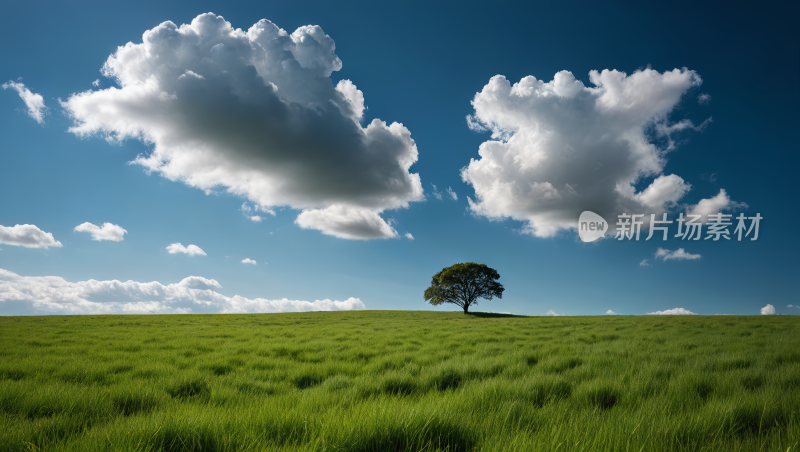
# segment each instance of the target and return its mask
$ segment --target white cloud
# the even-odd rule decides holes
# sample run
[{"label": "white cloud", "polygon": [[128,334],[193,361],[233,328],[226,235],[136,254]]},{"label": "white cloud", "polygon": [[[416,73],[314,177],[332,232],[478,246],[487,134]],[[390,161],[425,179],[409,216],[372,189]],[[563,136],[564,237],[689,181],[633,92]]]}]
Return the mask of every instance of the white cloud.
[{"label": "white cloud", "polygon": [[670,310],[651,312],[646,315],[697,315],[697,314],[686,309],[681,308],[668,309]]},{"label": "white cloud", "polygon": [[119,242],[124,239],[124,234],[128,232],[118,225],[116,225],[109,223],[104,223],[102,227],[100,227],[88,222],[87,222],[75,227],[73,231],[82,232],[89,232],[92,236],[92,240],[99,241],[105,240]]},{"label": "white cloud", "polygon": [[410,240],[414,240],[414,238],[412,234],[408,232],[406,234],[405,232],[405,237]]},{"label": "white cloud", "polygon": [[643,259],[645,260],[641,261],[639,265],[642,266],[651,266],[651,265],[648,261],[650,260],[648,259]]},{"label": "white cloud", "polygon": [[747,209],[748,204],[732,201],[725,190],[721,189],[717,195],[711,198],[701,200],[695,205],[689,206],[687,210],[689,214],[696,215],[701,215],[700,222],[708,222],[708,215],[720,213],[725,210]]},{"label": "white cloud", "polygon": [[99,87],[100,83],[100,81],[101,80],[97,79],[91,83],[95,87]]},{"label": "white cloud", "polygon": [[252,221],[257,223],[261,222],[264,218],[258,215],[254,214],[254,212],[262,212],[267,213],[273,216],[277,216],[274,210],[261,206],[257,205],[254,207],[249,206],[245,201],[240,208],[244,215],[246,217]]},{"label": "white cloud", "polygon": [[100,135],[112,142],[137,138],[153,146],[151,154],[138,156],[133,163],[165,177],[209,192],[220,188],[265,208],[284,206],[304,210],[296,220],[299,225],[338,237],[352,239],[394,238],[398,235],[379,215],[386,210],[408,207],[410,202],[424,200],[420,176],[409,172],[419,155],[409,130],[400,123],[387,124],[377,118],[362,128],[363,94],[352,82],[345,80],[334,86],[329,75],[342,67],[333,40],[317,26],[302,26],[290,34],[267,20],[260,21],[247,30],[235,29],[221,17],[208,13],[179,27],[168,21],[144,33],[143,42],[123,45],[107,59],[102,72],[121,86],[75,94],[61,104],[75,121],[70,131],[79,136]]},{"label": "white cloud", "polygon": [[249,258],[246,258],[242,260],[241,263],[248,264],[257,265],[257,261],[253,260]]},{"label": "white cloud", "polygon": [[341,93],[350,105],[351,116],[355,122],[360,122],[363,116],[363,110],[365,109],[363,92],[357,89],[357,87],[349,80],[341,80],[337,83],[336,90]]},{"label": "white cloud", "polygon": [[379,214],[373,210],[356,208],[343,205],[334,205],[324,209],[311,209],[302,211],[295,220],[296,224],[305,229],[316,229],[321,231],[325,234],[345,239],[361,240],[383,238],[397,238],[398,234],[394,228],[381,218]]},{"label": "white cloud", "polygon": [[672,138],[675,133],[687,130],[702,131],[713,121],[710,117],[698,126],[695,126],[690,120],[684,119],[672,124],[668,124],[664,122],[656,123],[655,126],[655,130],[658,136],[666,137],[667,141],[667,144],[664,150],[667,152],[674,150],[677,144]]},{"label": "white cloud", "polygon": [[[432,184],[433,190],[432,195],[438,200],[443,200],[443,193],[439,191],[436,185]],[[445,191],[445,192],[450,199],[457,201],[458,197],[456,193],[452,189],[449,185]]]},{"label": "white cloud", "polygon": [[452,190],[452,188],[448,186],[447,191],[446,189],[447,194],[451,197],[452,200],[457,201],[458,197],[456,193]]},{"label": "white cloud", "polygon": [[260,298],[250,299],[239,296],[228,297],[214,291],[222,287],[216,280],[193,276],[187,277],[178,283],[165,285],[158,282],[145,283],[133,281],[122,282],[117,280],[105,281],[90,280],[73,283],[56,276],[34,277],[24,277],[0,268],[0,310],[5,302],[21,301],[29,304],[36,312],[70,314],[127,313],[183,313],[194,312],[227,313],[287,312],[348,310],[366,308],[358,298],[350,298],[344,301],[319,300],[312,302],[286,299],[272,300]]},{"label": "white cloud", "polygon": [[654,209],[658,209],[666,205],[673,204],[692,188],[690,184],[685,183],[683,179],[673,174],[668,176],[658,176],[645,190],[632,196],[643,205]]},{"label": "white cloud", "polygon": [[174,254],[181,253],[186,254],[190,256],[194,256],[199,255],[206,256],[206,253],[202,249],[195,245],[191,244],[185,247],[180,243],[173,243],[166,248],[170,254]]},{"label": "white cloud", "polygon": [[701,255],[697,254],[692,254],[688,253],[682,248],[672,251],[665,249],[659,247],[654,255],[656,259],[660,258],[665,261],[668,260],[696,260],[701,258]]},{"label": "white cloud", "polygon": [[776,311],[773,305],[769,304],[765,306],[760,309],[761,315],[775,315]]},{"label": "white cloud", "polygon": [[437,189],[436,185],[430,184],[433,186],[433,190],[432,194],[436,199],[440,200],[444,199],[442,197],[442,193]]},{"label": "white cloud", "polygon": [[49,109],[44,103],[43,97],[39,94],[31,92],[24,84],[19,82],[10,81],[3,84],[1,88],[6,89],[11,88],[17,91],[19,95],[23,100],[28,110],[28,115],[39,123],[44,123],[44,116],[48,113]]},{"label": "white cloud", "polygon": [[[625,212],[658,212],[676,204],[692,187],[679,176],[663,174],[667,153],[675,144],[675,135],[706,127],[708,120],[698,127],[686,119],[672,124],[667,118],[685,94],[703,82],[696,72],[684,68],[662,73],[649,69],[637,71],[630,75],[615,70],[591,71],[589,77],[594,87],[587,87],[567,71],[558,72],[552,81],[545,82],[529,76],[512,85],[504,76],[495,76],[473,99],[474,114],[467,118],[468,126],[476,131],[491,131],[492,139],[481,144],[478,159],[472,159],[461,172],[462,179],[475,189],[476,199],[467,198],[472,213],[492,219],[511,218],[525,222],[522,231],[541,237],[552,236],[563,230],[574,229],[579,213],[588,208],[609,219]],[[637,193],[633,185],[649,181],[650,185]]]},{"label": "white cloud", "polygon": [[710,95],[706,93],[700,93],[702,94],[698,95],[697,100],[699,104],[704,105],[709,104],[712,99],[711,95]]},{"label": "white cloud", "polygon": [[618,314],[616,313],[609,309],[609,310],[606,311],[606,314],[609,315],[614,315]]},{"label": "white cloud", "polygon": [[12,227],[8,227],[0,225],[0,244],[3,244],[33,248],[63,247],[61,243],[55,240],[52,233],[48,233],[43,231],[34,225],[26,224],[20,225],[18,224]]},{"label": "white cloud", "polygon": [[551,316],[558,316],[561,315],[555,312],[555,311],[551,309],[544,315]]}]

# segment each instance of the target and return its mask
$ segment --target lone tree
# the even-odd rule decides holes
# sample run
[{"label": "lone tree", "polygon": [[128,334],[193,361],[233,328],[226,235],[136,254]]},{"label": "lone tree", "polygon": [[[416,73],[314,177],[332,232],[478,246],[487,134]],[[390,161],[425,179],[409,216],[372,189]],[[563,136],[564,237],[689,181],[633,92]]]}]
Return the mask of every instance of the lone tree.
[{"label": "lone tree", "polygon": [[453,265],[444,269],[433,276],[431,286],[424,291],[424,299],[433,305],[440,305],[444,303],[450,303],[455,304],[463,308],[465,315],[471,305],[477,305],[478,298],[484,298],[490,300],[494,297],[501,298],[505,287],[496,281],[500,277],[497,271],[484,264],[470,262]]}]

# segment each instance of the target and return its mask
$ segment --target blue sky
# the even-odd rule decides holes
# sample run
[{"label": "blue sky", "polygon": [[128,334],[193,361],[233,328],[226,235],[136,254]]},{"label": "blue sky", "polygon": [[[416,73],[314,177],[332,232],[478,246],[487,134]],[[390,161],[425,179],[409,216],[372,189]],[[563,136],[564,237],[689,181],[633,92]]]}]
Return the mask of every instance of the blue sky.
[{"label": "blue sky", "polygon": [[[8,4],[0,20],[1,53],[0,130],[0,307],[0,315],[113,312],[265,312],[304,309],[459,309],[426,305],[421,295],[435,272],[456,262],[476,261],[497,269],[506,288],[503,299],[481,302],[476,310],[538,315],[642,314],[679,308],[698,314],[758,314],[769,304],[777,314],[800,314],[796,286],[798,243],[794,230],[800,219],[794,204],[800,67],[798,37],[789,5],[777,3],[754,10],[614,4],[534,5],[418,2],[395,5],[318,2],[144,2],[114,5],[102,2]],[[596,211],[613,224],[621,210],[644,214],[699,212],[698,204],[732,215],[762,216],[758,241],[683,241],[672,236],[667,240],[581,242],[570,224],[584,210]],[[74,230],[83,223],[116,225],[126,231],[121,240],[92,240],[92,233]],[[178,27],[152,34],[157,53],[141,53],[144,33],[167,21]],[[222,17],[183,31],[181,47],[172,47],[180,27],[209,12]],[[198,246],[206,255],[169,254],[168,245]],[[245,32],[220,39],[204,26],[224,31],[224,21]],[[258,36],[246,32],[262,19],[269,19]],[[260,53],[241,50],[259,39]],[[111,227],[98,237],[120,239]],[[631,189],[629,195],[613,189],[614,183]],[[113,72],[100,72],[111,56]]]}]

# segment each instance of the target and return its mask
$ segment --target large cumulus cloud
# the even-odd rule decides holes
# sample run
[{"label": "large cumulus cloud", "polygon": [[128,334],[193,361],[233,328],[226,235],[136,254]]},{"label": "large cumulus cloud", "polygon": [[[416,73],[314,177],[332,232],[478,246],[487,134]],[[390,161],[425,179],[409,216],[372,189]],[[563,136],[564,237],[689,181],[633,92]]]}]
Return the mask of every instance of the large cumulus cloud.
[{"label": "large cumulus cloud", "polygon": [[[710,118],[698,126],[686,119],[672,124],[667,118],[686,92],[703,82],[696,72],[684,68],[661,73],[648,68],[629,75],[615,70],[591,71],[589,75],[593,87],[587,87],[570,72],[561,70],[549,83],[529,76],[512,85],[504,76],[495,76],[473,99],[474,114],[467,117],[469,127],[476,131],[492,131],[492,139],[481,144],[479,151],[480,159],[474,159],[461,171],[462,179],[475,188],[476,200],[468,199],[473,213],[493,219],[509,217],[526,222],[523,231],[541,237],[553,236],[561,230],[574,228],[580,211],[591,210],[610,220],[620,213],[660,213],[673,206],[692,188],[680,175],[664,174],[667,153],[676,147],[675,137],[690,130],[700,130],[710,124]],[[637,193],[634,185],[651,178],[652,182]]]},{"label": "large cumulus cloud", "polygon": [[409,130],[400,123],[387,124],[377,118],[362,127],[364,95],[349,79],[334,85],[329,75],[343,67],[331,38],[318,26],[302,26],[290,34],[268,20],[261,20],[246,31],[235,29],[220,16],[209,13],[198,16],[189,24],[163,23],[144,33],[142,43],[121,45],[107,60],[101,71],[120,86],[74,94],[62,104],[76,122],[70,131],[79,136],[101,135],[111,142],[139,138],[152,146],[151,154],[138,156],[133,162],[150,171],[207,191],[220,188],[246,198],[266,210],[275,205],[304,210],[297,224],[340,237],[358,239],[397,237],[396,231],[379,216],[384,210],[407,207],[410,202],[424,199],[419,176],[408,171],[419,155]]},{"label": "large cumulus cloud", "polygon": [[284,312],[321,311],[365,309],[364,304],[357,298],[350,298],[344,301],[318,300],[313,302],[283,299],[273,300],[260,298],[250,299],[239,296],[228,297],[215,291],[222,287],[216,280],[195,276],[186,277],[181,282],[166,285],[158,282],[117,281],[104,281],[90,280],[73,283],[56,276],[33,277],[20,275],[0,268],[0,314],[5,302],[24,302],[37,313],[78,314],[123,313],[185,313],[194,312],[217,313],[261,313]]}]

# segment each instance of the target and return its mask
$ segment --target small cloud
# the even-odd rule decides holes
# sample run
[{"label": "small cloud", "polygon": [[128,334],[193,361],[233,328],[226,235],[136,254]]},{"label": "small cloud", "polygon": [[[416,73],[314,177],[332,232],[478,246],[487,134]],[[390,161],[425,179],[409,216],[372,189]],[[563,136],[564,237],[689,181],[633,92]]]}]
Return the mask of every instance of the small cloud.
[{"label": "small cloud", "polygon": [[701,173],[700,176],[701,180],[707,180],[712,183],[717,181],[716,176],[717,172],[714,172],[709,175],[706,173]]},{"label": "small cloud", "polygon": [[128,232],[118,225],[116,225],[109,223],[104,223],[102,227],[100,227],[88,222],[87,222],[75,227],[73,231],[80,232],[89,232],[92,236],[92,240],[99,241],[105,240],[119,242],[124,239],[124,234]]},{"label": "small cloud", "polygon": [[405,237],[410,240],[414,240],[414,238],[412,234],[407,232],[406,234],[405,232]]},{"label": "small cloud", "polygon": [[709,104],[712,98],[710,94],[704,93],[703,93],[698,96],[697,100],[699,104],[704,105],[705,105]]},{"label": "small cloud", "polygon": [[[443,193],[439,191],[436,185],[432,184],[431,185],[433,188],[433,192],[432,194],[435,198],[439,200],[443,200]],[[448,186],[445,192],[449,198],[455,201],[457,201],[458,197],[456,193],[452,190],[452,188]]]},{"label": "small cloud", "polygon": [[393,219],[384,220],[377,212],[369,209],[334,204],[324,209],[305,209],[296,219],[294,223],[305,229],[316,229],[321,231],[325,234],[334,236],[342,239],[359,240],[399,238],[399,235],[392,225],[396,223]]},{"label": "small cloud", "polygon": [[241,263],[246,264],[248,264],[257,265],[257,261],[253,260],[249,258],[246,258],[242,260]]},{"label": "small cloud", "polygon": [[616,313],[609,309],[609,310],[606,311],[606,314],[609,315],[617,315],[617,313]]},{"label": "small cloud", "polygon": [[166,248],[170,254],[174,254],[181,253],[186,254],[190,256],[194,256],[199,255],[206,256],[206,253],[202,249],[195,245],[191,244],[185,247],[180,243],[173,243]]},{"label": "small cloud", "polygon": [[667,310],[663,311],[659,311],[648,313],[646,315],[697,315],[697,314],[686,309],[682,308],[674,308]]},{"label": "small cloud", "polygon": [[551,316],[558,316],[561,315],[555,312],[555,311],[551,309],[544,315]]},{"label": "small cloud", "polygon": [[10,81],[1,85],[4,90],[10,88],[16,90],[25,103],[28,110],[28,115],[42,125],[44,122],[44,116],[48,114],[49,108],[45,106],[43,98],[40,94],[31,92],[23,83]]},{"label": "small cloud", "polygon": [[20,246],[30,248],[39,248],[62,247],[61,243],[55,240],[52,233],[48,233],[43,231],[34,225],[27,224],[19,225],[19,224],[12,227],[7,227],[0,225],[0,244],[5,244],[15,246]]},{"label": "small cloud", "polygon": [[252,207],[245,202],[244,202],[240,208],[245,217],[252,221],[257,223],[261,222],[265,218],[254,213],[261,211],[260,212],[271,214],[273,216],[277,215],[273,210],[262,206],[256,205]]},{"label": "small cloud", "polygon": [[765,306],[760,309],[761,315],[775,315],[776,311],[773,305],[769,304]]},{"label": "small cloud", "polygon": [[786,306],[790,308],[793,307],[795,307],[791,304],[790,304]]},{"label": "small cloud", "polygon": [[644,259],[644,260],[640,262],[639,266],[647,267],[651,266],[648,261],[650,260],[648,259]]},{"label": "small cloud", "polygon": [[452,200],[457,201],[458,197],[456,193],[452,190],[452,188],[448,186],[447,191],[446,189],[447,194],[451,197]]},{"label": "small cloud", "polygon": [[442,193],[438,191],[438,190],[436,186],[437,185],[431,184],[433,188],[433,193],[432,193],[435,198],[439,200],[442,200]]},{"label": "small cloud", "polygon": [[186,70],[183,74],[178,77],[178,80],[183,80],[189,78],[189,77],[200,80],[205,80],[205,77],[194,72],[190,70]]},{"label": "small cloud", "polygon": [[660,258],[665,261],[668,260],[696,260],[701,258],[701,255],[697,254],[691,254],[686,252],[683,248],[673,251],[667,250],[659,247],[654,255],[656,259]]},{"label": "small cloud", "polygon": [[98,79],[94,81],[93,80],[92,85],[95,87],[99,87],[100,83],[100,80]]},{"label": "small cloud", "polygon": [[715,214],[722,212],[724,210],[738,210],[745,209],[749,206],[743,202],[738,202],[731,200],[725,189],[721,189],[719,193],[714,197],[700,200],[696,205],[688,206],[688,213],[692,215],[700,215],[702,221],[708,221],[708,215]]},{"label": "small cloud", "polygon": [[255,211],[260,211],[260,212],[269,214],[273,216],[277,216],[274,210],[263,206],[257,205],[254,207]]}]

